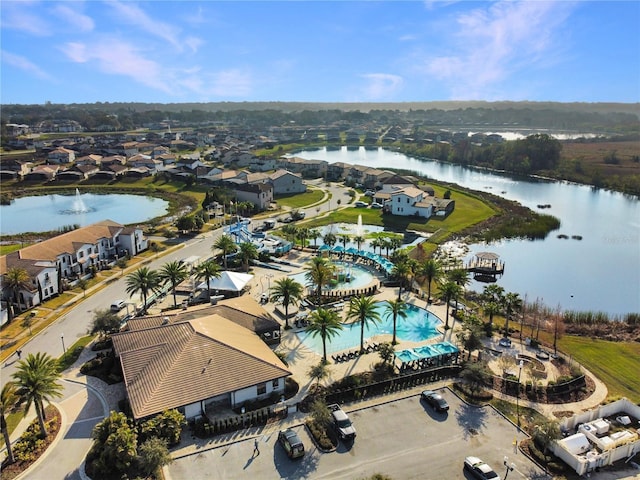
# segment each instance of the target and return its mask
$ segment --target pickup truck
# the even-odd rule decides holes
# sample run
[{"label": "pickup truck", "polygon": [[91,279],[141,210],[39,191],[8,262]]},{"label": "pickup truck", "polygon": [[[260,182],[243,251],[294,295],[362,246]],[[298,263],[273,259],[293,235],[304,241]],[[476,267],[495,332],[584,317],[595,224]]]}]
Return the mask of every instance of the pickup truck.
[{"label": "pickup truck", "polygon": [[356,430],[348,416],[341,408],[338,404],[332,404],[327,406],[331,412],[333,422],[331,422],[339,437],[343,441],[353,441],[356,436]]}]

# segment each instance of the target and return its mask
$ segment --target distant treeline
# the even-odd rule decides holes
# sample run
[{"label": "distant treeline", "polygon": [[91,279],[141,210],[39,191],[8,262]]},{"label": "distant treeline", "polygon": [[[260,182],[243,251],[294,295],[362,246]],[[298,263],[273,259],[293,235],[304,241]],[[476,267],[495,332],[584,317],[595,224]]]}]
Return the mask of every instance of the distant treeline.
[{"label": "distant treeline", "polygon": [[59,105],[1,105],[1,122],[33,125],[43,121],[73,120],[79,123],[87,132],[111,127],[114,131],[125,131],[168,120],[184,126],[194,126],[218,123],[258,128],[277,126],[323,127],[342,123],[346,127],[366,124],[373,129],[391,126],[437,129],[461,129],[495,127],[506,129],[542,128],[547,129],[611,133],[637,132],[640,125],[638,104],[578,104],[519,102],[488,103],[484,102],[381,103],[377,104],[303,103],[271,102],[240,103],[225,102],[221,103],[169,104],[107,103]]}]

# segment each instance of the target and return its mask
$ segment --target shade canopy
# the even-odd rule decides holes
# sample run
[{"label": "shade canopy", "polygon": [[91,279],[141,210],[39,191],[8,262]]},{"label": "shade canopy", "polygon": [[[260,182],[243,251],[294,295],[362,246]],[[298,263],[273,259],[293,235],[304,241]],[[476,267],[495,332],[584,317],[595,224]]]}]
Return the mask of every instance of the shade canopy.
[{"label": "shade canopy", "polygon": [[[219,278],[211,279],[210,282],[210,289],[213,290],[240,292],[253,277],[253,275],[229,271],[223,271]],[[206,289],[208,283],[204,282],[198,285],[198,289]]]}]

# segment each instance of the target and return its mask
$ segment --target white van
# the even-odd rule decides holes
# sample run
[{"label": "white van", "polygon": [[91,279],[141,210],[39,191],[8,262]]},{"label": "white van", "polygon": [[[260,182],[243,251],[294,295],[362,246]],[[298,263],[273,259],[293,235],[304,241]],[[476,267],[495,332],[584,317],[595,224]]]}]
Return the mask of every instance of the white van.
[{"label": "white van", "polygon": [[116,300],[111,304],[110,309],[113,312],[118,312],[123,309],[126,305],[124,300]]}]

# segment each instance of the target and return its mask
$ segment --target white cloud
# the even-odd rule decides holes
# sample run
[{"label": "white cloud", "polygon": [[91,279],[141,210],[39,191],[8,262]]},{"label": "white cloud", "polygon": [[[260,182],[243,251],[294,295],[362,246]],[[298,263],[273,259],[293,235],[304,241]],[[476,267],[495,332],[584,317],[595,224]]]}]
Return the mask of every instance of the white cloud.
[{"label": "white cloud", "polygon": [[0,52],[3,63],[19,69],[39,78],[47,80],[53,80],[53,77],[48,73],[24,57],[2,50]]},{"label": "white cloud", "polygon": [[205,98],[211,98],[211,96],[222,97],[246,97],[252,92],[253,80],[250,72],[243,69],[229,69],[216,72],[206,73],[199,71],[192,71],[190,75],[180,75],[180,84],[194,92]]},{"label": "white cloud", "polygon": [[95,25],[92,18],[77,11],[78,7],[78,3],[74,3],[74,9],[65,4],[56,5],[51,11],[58,17],[69,24],[75,31],[84,32],[89,32],[93,30]]},{"label": "white cloud", "polygon": [[453,32],[453,43],[444,47],[448,54],[428,58],[424,63],[424,70],[429,76],[445,82],[452,94],[452,98],[460,99],[469,98],[485,98],[495,95],[501,84],[515,74],[545,66],[550,62],[561,48],[555,38],[573,7],[571,2],[509,2],[489,4],[458,15],[455,23],[457,27]]},{"label": "white cloud", "polygon": [[372,73],[361,75],[367,82],[362,91],[365,98],[369,100],[380,100],[391,99],[396,92],[402,88],[403,84],[403,78],[397,75],[381,73]]},{"label": "white cloud", "polygon": [[190,37],[185,41],[180,38],[181,29],[168,23],[151,17],[142,9],[133,3],[128,2],[114,1],[107,4],[116,11],[117,21],[123,21],[137,27],[146,33],[162,39],[173,45],[177,49],[181,51],[185,44],[193,50],[199,46],[201,42],[196,41],[197,39]]},{"label": "white cloud", "polygon": [[0,19],[2,28],[17,30],[39,37],[44,37],[52,34],[52,27],[46,19],[33,13],[36,8],[37,2],[24,1],[16,2],[5,1],[0,3]]},{"label": "white cloud", "polygon": [[72,61],[79,63],[95,63],[103,73],[120,75],[128,77],[143,85],[168,93],[173,93],[170,87],[171,83],[168,73],[157,63],[142,56],[134,46],[125,42],[115,39],[109,39],[95,42],[91,44],[79,43],[67,43],[62,49],[63,53]]}]

